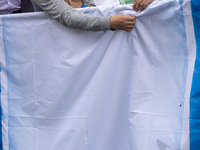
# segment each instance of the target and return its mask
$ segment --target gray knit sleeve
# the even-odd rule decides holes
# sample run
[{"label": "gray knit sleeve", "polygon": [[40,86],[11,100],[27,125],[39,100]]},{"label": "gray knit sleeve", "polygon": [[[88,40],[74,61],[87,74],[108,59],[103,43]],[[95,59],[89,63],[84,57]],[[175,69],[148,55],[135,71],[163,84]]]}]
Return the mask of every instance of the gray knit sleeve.
[{"label": "gray knit sleeve", "polygon": [[52,18],[56,19],[61,23],[65,25],[70,28],[73,28],[83,30],[97,31],[108,30],[110,29],[110,17],[105,17],[95,16],[84,14],[81,12],[75,10],[70,6],[63,0],[32,0],[35,4],[39,6],[42,10],[49,14]]}]

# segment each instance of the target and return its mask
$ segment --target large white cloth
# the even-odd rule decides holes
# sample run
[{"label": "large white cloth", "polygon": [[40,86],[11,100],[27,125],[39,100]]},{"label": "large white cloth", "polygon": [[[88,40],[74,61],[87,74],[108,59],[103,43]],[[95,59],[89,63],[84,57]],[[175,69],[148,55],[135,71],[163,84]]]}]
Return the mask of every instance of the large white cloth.
[{"label": "large white cloth", "polygon": [[49,17],[44,13],[36,13],[0,16],[0,53],[1,85],[2,131],[2,138],[3,150],[171,150],[189,150],[189,99],[193,72],[196,55],[194,32],[189,1],[185,2],[183,9],[178,1],[170,0],[164,0],[150,4],[147,9],[142,12],[134,12],[131,5],[79,9],[88,14],[108,16],[116,14],[137,15],[136,24],[132,32],[116,31],[86,32],[67,28]]}]

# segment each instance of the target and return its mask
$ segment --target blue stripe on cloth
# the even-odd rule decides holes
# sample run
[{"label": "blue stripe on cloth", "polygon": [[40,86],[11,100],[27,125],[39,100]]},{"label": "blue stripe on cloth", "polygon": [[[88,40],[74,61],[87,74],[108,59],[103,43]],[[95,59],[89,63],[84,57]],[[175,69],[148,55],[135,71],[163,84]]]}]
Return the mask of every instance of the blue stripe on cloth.
[{"label": "blue stripe on cloth", "polygon": [[[7,74],[7,65],[6,56],[8,51],[7,50],[8,45],[6,37],[7,33],[5,24],[4,25],[6,15],[3,15],[2,18],[2,26],[3,40],[4,47],[5,59],[5,69]],[[9,100],[9,92],[10,94],[9,88],[10,90],[9,86],[9,82],[7,79],[7,103]],[[9,131],[9,126],[8,129],[8,142],[10,142]],[[8,148],[9,146],[8,150],[10,150],[10,143],[7,144],[9,145]],[[8,114],[9,116],[9,112],[8,110]],[[9,123],[9,118],[8,121]],[[1,149],[3,150],[3,148]],[[8,74],[7,75],[8,77]]]},{"label": "blue stripe on cloth", "polygon": [[191,0],[192,14],[194,26],[196,42],[196,59],[194,71],[192,86],[191,90],[190,101],[190,150],[200,150],[200,1],[198,0]]},{"label": "blue stripe on cloth", "polygon": [[3,146],[2,135],[2,114],[1,101],[1,67],[0,70],[0,114],[1,112],[0,119],[0,150],[3,150]]}]

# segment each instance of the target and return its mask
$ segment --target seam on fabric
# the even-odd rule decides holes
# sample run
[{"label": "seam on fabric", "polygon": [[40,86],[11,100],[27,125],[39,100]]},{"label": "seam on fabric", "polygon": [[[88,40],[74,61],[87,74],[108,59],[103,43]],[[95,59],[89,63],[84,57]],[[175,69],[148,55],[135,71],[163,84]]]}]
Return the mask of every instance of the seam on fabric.
[{"label": "seam on fabric", "polygon": [[[3,120],[6,125],[4,125],[3,129],[4,129],[6,133],[3,135],[3,148],[4,150],[8,150],[10,149],[9,136],[9,129],[8,125],[9,119],[8,120],[9,116],[8,118],[9,112],[8,106],[9,94],[9,82],[7,78],[7,62],[6,58],[7,48],[7,42],[5,37],[6,33],[4,24],[5,22],[5,18],[3,17],[5,17],[3,14],[2,19],[2,34],[3,38],[2,41],[3,39],[4,53],[4,59],[5,63],[4,61],[5,65],[4,63],[5,70],[4,68],[6,79],[6,87],[4,88],[8,88],[5,90],[7,90],[6,93],[7,97],[5,98],[7,99],[6,108],[3,109],[7,109],[2,113],[5,113],[4,116]],[[7,126],[7,128],[4,127]]]},{"label": "seam on fabric", "polygon": [[38,144],[37,139],[38,135],[37,124],[37,120],[36,116],[37,116],[36,108],[36,104],[35,91],[35,72],[34,74],[35,70],[34,65],[34,61],[33,46],[33,41],[32,32],[32,28],[30,29],[31,43],[31,56],[32,70],[32,78],[33,82],[32,80],[33,84],[33,92],[34,106],[34,114],[35,118],[34,116],[35,122],[35,126],[34,124],[35,128],[35,150],[38,150]]},{"label": "seam on fabric", "polygon": [[3,150],[3,146],[2,135],[2,115],[3,117],[2,111],[1,98],[1,66],[0,68],[0,150]]}]

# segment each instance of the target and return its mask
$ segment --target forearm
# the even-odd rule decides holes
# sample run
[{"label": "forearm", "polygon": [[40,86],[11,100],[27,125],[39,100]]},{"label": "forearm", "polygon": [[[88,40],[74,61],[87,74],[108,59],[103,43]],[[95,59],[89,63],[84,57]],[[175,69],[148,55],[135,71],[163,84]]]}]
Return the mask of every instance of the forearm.
[{"label": "forearm", "polygon": [[82,13],[75,10],[70,6],[63,0],[33,0],[34,3],[38,5],[41,9],[50,15],[51,17],[56,19],[63,24],[70,28],[72,28],[84,30],[98,31],[102,30],[106,30],[110,29],[110,17],[105,17],[93,16],[85,14]]}]

